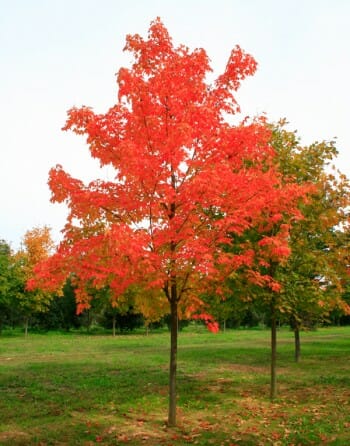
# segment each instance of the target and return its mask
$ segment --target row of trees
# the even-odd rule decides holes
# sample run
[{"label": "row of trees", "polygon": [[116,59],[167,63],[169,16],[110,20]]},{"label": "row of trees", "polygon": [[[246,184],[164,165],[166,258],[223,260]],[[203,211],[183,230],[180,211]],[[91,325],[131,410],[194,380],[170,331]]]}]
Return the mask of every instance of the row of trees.
[{"label": "row of trees", "polygon": [[145,316],[149,308],[158,315],[164,311],[169,314],[171,332],[168,425],[176,425],[176,382],[178,319],[203,319],[211,331],[218,331],[217,319],[243,306],[261,306],[270,318],[272,347],[271,396],[275,395],[276,326],[279,318],[291,320],[298,340],[300,329],[307,320],[325,318],[333,311],[349,311],[341,296],[346,283],[348,240],[347,213],[349,190],[347,178],[328,166],[337,154],[333,143],[317,143],[303,148],[295,134],[286,130],[283,123],[271,124],[263,117],[237,122],[236,115],[239,109],[235,96],[242,80],[255,72],[257,63],[239,47],[233,49],[223,73],[209,84],[207,76],[211,69],[207,55],[203,49],[190,50],[182,45],[174,47],[171,37],[159,18],[151,24],[147,40],[138,35],[127,36],[125,50],[132,52],[134,62],[131,67],[118,70],[118,102],[104,114],[96,114],[88,107],[70,109],[65,129],[86,137],[92,156],[114,169],[114,181],[95,180],[87,184],[69,175],[59,164],[50,171],[49,183],[53,202],[66,202],[69,212],[63,240],[52,255],[37,264],[34,276],[27,281],[27,289],[32,291],[58,292],[69,278],[75,290],[78,313],[90,308],[95,298],[107,294],[112,307],[119,308],[130,293],[139,301],[139,309]]},{"label": "row of trees", "polygon": [[[111,305],[109,294],[107,290],[95,294],[91,302],[91,307],[77,315],[74,287],[69,279],[63,288],[62,294],[47,294],[45,302],[41,301],[40,305],[26,291],[22,273],[17,277],[6,275],[13,283],[6,286],[6,295],[1,295],[1,328],[12,329],[20,327],[24,329],[24,334],[28,335],[28,326],[33,331],[65,330],[82,330],[88,332],[105,330],[111,331],[114,337],[119,333],[131,332],[136,329],[142,329],[147,336],[151,330],[169,327],[169,311],[167,305],[160,307],[154,307],[151,301],[144,300],[142,293],[138,294],[130,292],[121,298],[116,307]],[[212,301],[212,313],[214,318],[220,325],[220,330],[258,327],[263,328],[271,327],[271,316],[268,306],[264,305],[259,299],[248,301],[231,294],[226,295],[225,300],[219,300],[216,295],[217,302]],[[322,314],[318,305],[311,312],[301,314],[303,322],[302,329],[315,329],[321,325],[350,325],[350,316],[340,308],[336,307]],[[295,332],[294,319],[287,314],[278,314],[278,326],[288,326]],[[192,320],[179,319],[179,328],[187,326]],[[300,360],[300,339],[296,346],[296,361]],[[342,294],[343,305],[350,301],[347,291]],[[2,269],[1,276],[3,282],[6,273]],[[1,255],[1,267],[6,266]],[[196,325],[204,323],[195,319]]]},{"label": "row of trees", "polygon": [[39,262],[48,258],[54,247],[49,227],[31,229],[24,235],[21,248],[17,251],[13,252],[9,243],[4,240],[0,240],[0,333],[3,325],[14,325],[20,321],[24,321],[25,331],[27,335],[30,317],[34,314],[46,311],[52,298],[52,293],[38,288],[34,290],[28,290],[26,285],[28,280],[33,277],[34,272],[34,268]]}]

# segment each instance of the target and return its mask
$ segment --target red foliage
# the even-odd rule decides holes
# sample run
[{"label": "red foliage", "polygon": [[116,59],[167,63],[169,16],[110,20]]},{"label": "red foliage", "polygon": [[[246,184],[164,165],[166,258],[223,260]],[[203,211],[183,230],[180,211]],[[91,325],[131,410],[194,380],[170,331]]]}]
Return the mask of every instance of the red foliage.
[{"label": "red foliage", "polygon": [[[77,298],[80,310],[88,305],[89,297],[81,285],[91,280],[96,287],[108,284],[117,296],[133,283],[161,287],[170,300],[185,297],[185,304],[197,310],[200,305],[199,293],[208,281],[222,282],[225,277],[242,265],[251,266],[255,255],[250,248],[238,255],[226,253],[222,244],[230,243],[232,235],[242,233],[253,226],[264,230],[280,220],[282,215],[298,216],[295,203],[303,192],[296,187],[283,186],[273,164],[274,153],[270,143],[270,132],[262,118],[232,126],[229,116],[239,110],[234,94],[244,77],[255,73],[256,61],[239,47],[233,49],[225,70],[212,85],[207,83],[206,76],[211,70],[206,52],[202,49],[191,51],[185,46],[174,47],[170,35],[158,18],[152,23],[146,41],[139,35],[127,36],[125,49],[134,55],[134,63],[131,68],[120,68],[117,78],[119,90],[117,103],[104,114],[96,114],[88,107],[70,109],[64,129],[86,136],[92,157],[99,158],[101,166],[108,165],[116,169],[114,182],[99,180],[86,184],[72,177],[59,165],[50,171],[49,184],[54,202],[65,202],[70,210],[64,233],[65,237],[56,254],[37,269],[37,278],[49,288],[73,273],[78,285]],[[270,258],[278,259],[288,255],[287,227],[283,234],[264,238],[260,245]],[[208,318],[208,328],[217,331],[217,325]]]},{"label": "red foliage", "polygon": [[213,333],[218,333],[219,329],[219,325],[213,318],[210,314],[205,313],[202,313],[198,314],[194,314],[192,315],[192,319],[197,320],[203,320],[205,323],[209,331],[210,331]]}]

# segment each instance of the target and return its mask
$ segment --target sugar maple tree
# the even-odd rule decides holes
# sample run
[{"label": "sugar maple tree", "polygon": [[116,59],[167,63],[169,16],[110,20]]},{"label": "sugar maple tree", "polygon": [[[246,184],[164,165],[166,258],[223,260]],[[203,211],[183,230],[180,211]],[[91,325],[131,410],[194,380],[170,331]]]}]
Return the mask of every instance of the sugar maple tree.
[{"label": "sugar maple tree", "polygon": [[[208,282],[219,282],[242,264],[250,266],[254,253],[248,249],[235,254],[223,249],[233,234],[241,234],[259,220],[278,219],[281,213],[293,214],[294,202],[301,193],[297,187],[281,187],[280,179],[273,166],[274,153],[270,144],[270,131],[260,118],[233,126],[229,117],[240,111],[234,95],[243,79],[256,71],[256,61],[238,47],[233,49],[223,73],[211,85],[206,78],[211,69],[204,49],[190,50],[182,45],[176,47],[159,18],[151,23],[147,40],[138,35],[127,35],[125,50],[132,53],[134,62],[130,68],[121,68],[117,76],[118,102],[104,114],[96,114],[88,107],[70,109],[65,129],[86,136],[91,155],[100,161],[101,166],[111,165],[115,171],[114,181],[97,180],[86,184],[66,173],[59,164],[50,171],[49,184],[54,202],[66,202],[69,212],[63,240],[55,254],[37,270],[37,284],[55,288],[70,274],[74,274],[78,311],[90,305],[85,286],[87,281],[97,287],[109,286],[118,297],[134,283],[145,289],[161,289],[168,302],[171,319],[171,333],[168,425],[176,425],[176,390],[177,322],[179,305],[192,315],[204,313],[199,296]],[[285,233],[266,240],[278,258],[287,254]],[[208,314],[201,314],[212,330],[218,328]],[[273,280],[254,276],[256,280],[263,280],[274,286]]]}]

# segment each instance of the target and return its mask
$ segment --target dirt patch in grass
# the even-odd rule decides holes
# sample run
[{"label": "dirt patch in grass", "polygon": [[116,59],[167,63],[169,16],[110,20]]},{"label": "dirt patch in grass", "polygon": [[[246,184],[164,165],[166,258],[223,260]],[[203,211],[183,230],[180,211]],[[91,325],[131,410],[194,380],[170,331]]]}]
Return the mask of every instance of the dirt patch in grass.
[{"label": "dirt patch in grass", "polygon": [[27,432],[17,431],[3,431],[5,432],[0,432],[0,444],[22,445],[26,445],[29,441],[31,436]]}]

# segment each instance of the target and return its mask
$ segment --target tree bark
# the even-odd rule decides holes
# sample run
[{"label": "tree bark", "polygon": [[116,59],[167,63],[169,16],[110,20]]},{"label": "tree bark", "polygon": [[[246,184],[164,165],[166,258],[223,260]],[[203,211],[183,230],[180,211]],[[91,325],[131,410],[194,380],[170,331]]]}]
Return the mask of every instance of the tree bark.
[{"label": "tree bark", "polygon": [[116,335],[116,316],[117,315],[113,314],[112,325],[113,337],[117,336]]},{"label": "tree bark", "polygon": [[177,361],[177,350],[178,328],[178,312],[177,305],[178,307],[176,287],[174,283],[171,288],[171,297],[170,301],[171,313],[171,337],[170,356],[169,379],[169,403],[168,422],[168,426],[172,427],[176,426],[176,383]]},{"label": "tree bark", "polygon": [[277,392],[276,366],[277,360],[277,333],[276,314],[275,310],[274,305],[271,305],[271,373],[270,396],[271,401],[276,398]]},{"label": "tree bark", "polygon": [[[175,241],[171,240],[170,246],[171,258],[170,265],[171,263],[170,274],[170,296],[168,288],[168,299],[170,304],[171,322],[171,338],[170,353],[169,376],[169,400],[168,423],[169,427],[176,427],[176,407],[177,403],[176,398],[176,384],[177,362],[177,352],[178,326],[178,292],[177,288],[176,265],[175,257],[176,247]],[[175,202],[172,202],[169,207],[170,211],[169,220],[172,220],[175,216],[176,210],[176,206]],[[173,167],[171,164],[171,185],[175,193],[176,191],[176,180]]]},{"label": "tree bark", "polygon": [[30,318],[26,317],[24,323],[24,334],[26,338],[28,335],[28,333],[29,319]]},{"label": "tree bark", "polygon": [[295,348],[295,362],[299,362],[300,361],[301,349],[300,334],[300,330],[298,324],[296,324],[294,328],[294,332]]}]

